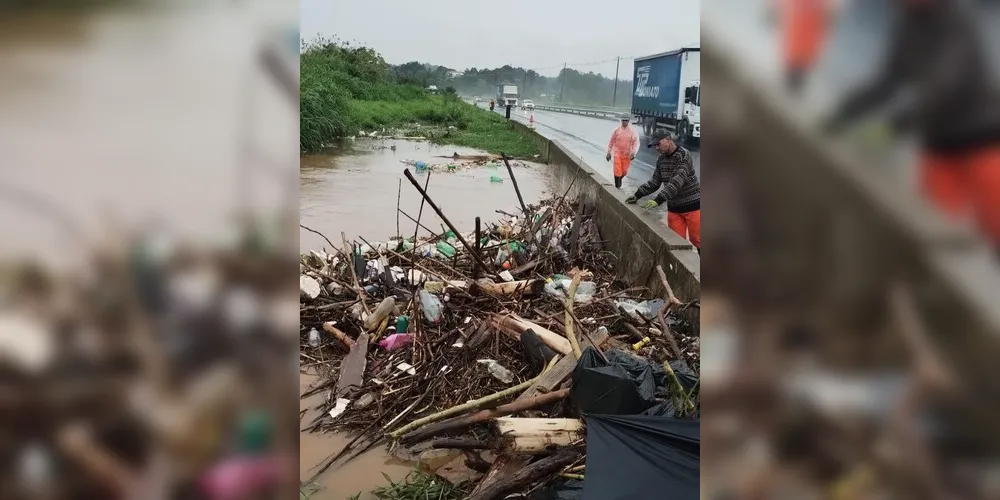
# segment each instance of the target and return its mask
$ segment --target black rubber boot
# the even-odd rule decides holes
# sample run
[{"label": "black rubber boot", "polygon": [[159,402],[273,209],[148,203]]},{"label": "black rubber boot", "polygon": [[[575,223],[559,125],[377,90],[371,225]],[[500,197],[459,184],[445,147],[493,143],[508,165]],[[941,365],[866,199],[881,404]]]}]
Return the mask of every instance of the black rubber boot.
[{"label": "black rubber boot", "polygon": [[622,178],[624,177],[619,176],[615,176],[614,179],[615,184],[616,188],[621,189],[622,183]]}]

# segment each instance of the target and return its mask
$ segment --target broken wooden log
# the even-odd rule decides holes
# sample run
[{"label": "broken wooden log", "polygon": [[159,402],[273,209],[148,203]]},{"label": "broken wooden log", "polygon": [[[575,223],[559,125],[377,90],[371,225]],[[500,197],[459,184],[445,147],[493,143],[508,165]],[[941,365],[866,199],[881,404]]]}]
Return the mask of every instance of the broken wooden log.
[{"label": "broken wooden log", "polygon": [[502,449],[509,452],[525,454],[538,454],[552,451],[557,448],[570,446],[577,442],[584,436],[585,428],[583,422],[577,419],[565,418],[518,418],[504,417],[496,419],[495,424],[502,437]]},{"label": "broken wooden log", "polygon": [[508,494],[524,489],[535,482],[559,471],[577,459],[580,453],[573,450],[565,450],[539,460],[508,475],[500,478],[480,491],[474,491],[466,500],[499,500]]},{"label": "broken wooden log", "polygon": [[569,389],[546,393],[529,399],[522,400],[478,412],[447,419],[403,435],[400,440],[403,445],[410,446],[436,436],[453,431],[466,428],[477,423],[485,422],[491,419],[530,409],[536,408],[565,398],[569,394]]},{"label": "broken wooden log", "polygon": [[572,352],[572,348],[569,341],[564,337],[535,323],[519,317],[515,315],[509,315],[505,316],[495,315],[493,318],[499,329],[519,340],[520,334],[529,329],[530,329],[548,346],[557,352],[564,355],[568,354]]},{"label": "broken wooden log", "polygon": [[540,279],[525,280],[497,283],[485,278],[476,281],[474,284],[476,288],[490,295],[498,297],[509,297],[518,295],[527,296],[532,296],[539,295],[544,288],[545,282]]},{"label": "broken wooden log", "polygon": [[348,348],[354,347],[354,340],[349,337],[343,332],[335,327],[333,322],[325,322],[322,326],[323,330],[332,335],[336,338],[344,345]]}]

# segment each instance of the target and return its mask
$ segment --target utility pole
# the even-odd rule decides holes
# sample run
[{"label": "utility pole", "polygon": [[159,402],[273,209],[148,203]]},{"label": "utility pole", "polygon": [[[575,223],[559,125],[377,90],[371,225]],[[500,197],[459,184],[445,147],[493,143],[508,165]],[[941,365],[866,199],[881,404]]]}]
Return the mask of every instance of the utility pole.
[{"label": "utility pole", "polygon": [[616,68],[616,72],[615,76],[614,87],[613,100],[612,107],[615,107],[616,103],[617,88],[619,75],[620,61],[620,55],[617,59]]},{"label": "utility pole", "polygon": [[565,81],[566,75],[565,77],[567,63],[564,63],[564,67],[561,73],[561,87],[559,97],[559,103],[563,102],[563,93],[565,85]]}]

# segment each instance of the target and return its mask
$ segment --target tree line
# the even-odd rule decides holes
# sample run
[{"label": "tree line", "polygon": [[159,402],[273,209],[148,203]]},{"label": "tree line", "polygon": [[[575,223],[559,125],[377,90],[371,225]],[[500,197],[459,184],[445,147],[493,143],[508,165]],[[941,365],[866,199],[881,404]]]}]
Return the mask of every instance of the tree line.
[{"label": "tree line", "polygon": [[493,97],[497,85],[504,84],[518,85],[521,98],[558,101],[578,104],[611,105],[613,100],[619,105],[628,103],[631,89],[631,79],[619,79],[617,87],[617,99],[615,99],[615,80],[593,72],[582,72],[572,68],[563,68],[556,77],[546,77],[533,70],[508,65],[493,69],[470,68],[461,73],[447,67],[412,61],[407,63],[393,66],[393,71],[399,80],[424,87],[434,85],[441,89],[451,88],[459,93],[472,96]]}]

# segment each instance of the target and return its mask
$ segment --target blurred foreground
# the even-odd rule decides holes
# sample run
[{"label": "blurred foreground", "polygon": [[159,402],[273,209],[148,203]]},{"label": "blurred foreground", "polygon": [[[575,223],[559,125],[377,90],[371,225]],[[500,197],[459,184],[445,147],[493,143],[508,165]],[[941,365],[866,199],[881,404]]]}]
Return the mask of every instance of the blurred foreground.
[{"label": "blurred foreground", "polygon": [[[899,162],[898,156],[873,154],[871,135],[844,141],[821,133],[814,117],[801,111],[829,108],[808,91],[796,99],[784,85],[786,75],[764,75],[731,44],[741,42],[710,28],[713,20],[706,19],[703,67],[710,127],[704,154],[703,187],[708,225],[703,238],[702,392],[704,405],[702,483],[704,498],[997,498],[996,468],[999,446],[997,371],[1000,275],[994,249],[969,223],[948,218],[878,163]],[[889,136],[881,136],[880,150],[893,149]],[[847,11],[865,2],[842,2]]]},{"label": "blurred foreground", "polygon": [[0,230],[0,462],[0,499],[295,498],[299,486],[293,475],[297,457],[295,305],[297,183],[296,124],[297,83],[295,9],[252,2],[191,8],[148,2],[62,11],[4,13],[0,35],[0,164]]}]

